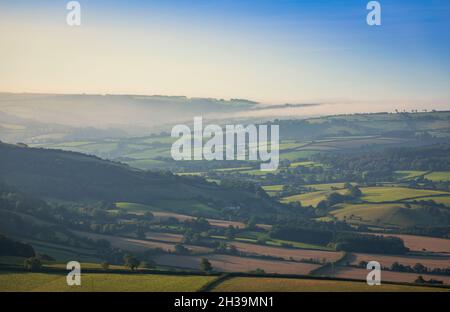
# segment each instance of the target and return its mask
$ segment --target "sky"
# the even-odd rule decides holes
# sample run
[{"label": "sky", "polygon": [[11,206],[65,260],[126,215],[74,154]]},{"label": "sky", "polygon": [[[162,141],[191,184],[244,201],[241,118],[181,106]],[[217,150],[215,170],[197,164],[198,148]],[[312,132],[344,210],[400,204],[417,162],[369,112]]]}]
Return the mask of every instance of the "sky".
[{"label": "sky", "polygon": [[381,26],[369,26],[366,22],[368,1],[354,0],[333,1],[317,0],[294,1],[282,0],[175,0],[141,1],[81,0],[81,26],[67,26],[67,1],[16,0],[12,1],[0,1],[0,92],[186,95],[190,97],[245,98],[271,104],[282,103],[348,103],[352,105],[386,107],[406,103],[440,109],[450,108],[450,1],[381,0]]}]

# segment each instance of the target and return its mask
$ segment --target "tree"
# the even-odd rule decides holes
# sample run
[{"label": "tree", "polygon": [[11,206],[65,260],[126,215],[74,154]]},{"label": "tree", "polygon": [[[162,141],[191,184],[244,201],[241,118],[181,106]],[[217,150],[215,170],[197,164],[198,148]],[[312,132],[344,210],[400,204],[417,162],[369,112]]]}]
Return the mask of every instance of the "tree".
[{"label": "tree", "polygon": [[144,216],[146,220],[151,221],[154,219],[154,215],[149,211],[148,211],[144,213]]},{"label": "tree", "polygon": [[420,284],[424,284],[426,282],[422,276],[418,276],[418,277],[415,281],[415,283]]},{"label": "tree", "polygon": [[30,257],[32,258],[27,258],[24,262],[24,267],[26,270],[33,271],[38,271],[42,268],[42,264],[40,260],[39,259],[35,257]]},{"label": "tree", "polygon": [[201,259],[200,268],[201,270],[207,273],[210,273],[213,269],[212,265],[211,264],[208,259],[204,258]]},{"label": "tree", "polygon": [[149,260],[141,262],[140,267],[146,269],[154,269],[156,267],[156,263],[155,262],[151,260]]},{"label": "tree", "polygon": [[233,226],[232,225],[228,225],[230,226],[225,230],[225,237],[230,240],[233,240],[235,237],[235,230]]},{"label": "tree", "polygon": [[145,239],[146,238],[146,234],[144,229],[141,227],[140,227],[136,230],[136,234],[137,238],[141,239]]},{"label": "tree", "polygon": [[101,266],[106,272],[109,268],[110,264],[109,263],[105,261],[106,262],[102,262],[101,265]]},{"label": "tree", "polygon": [[189,253],[189,249],[187,249],[184,245],[180,244],[176,244],[174,247],[176,253],[181,254],[187,254]]},{"label": "tree", "polygon": [[130,255],[125,255],[124,258],[125,266],[129,267],[133,272],[139,265],[140,263],[140,261],[134,257]]},{"label": "tree", "polygon": [[414,271],[418,273],[425,273],[427,272],[427,268],[423,265],[420,263],[416,263],[413,267]]}]

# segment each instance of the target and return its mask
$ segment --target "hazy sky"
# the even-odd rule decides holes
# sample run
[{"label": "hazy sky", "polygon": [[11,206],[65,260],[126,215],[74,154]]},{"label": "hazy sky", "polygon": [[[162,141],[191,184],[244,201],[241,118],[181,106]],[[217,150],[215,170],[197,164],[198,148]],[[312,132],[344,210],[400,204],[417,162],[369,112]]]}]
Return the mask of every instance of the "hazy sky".
[{"label": "hazy sky", "polygon": [[339,1],[191,0],[127,1],[81,0],[81,27],[71,27],[66,24],[66,1],[0,1],[0,91],[19,92],[162,94],[225,98],[247,98],[269,103],[328,102],[345,102],[366,105],[373,103],[390,105],[407,102],[428,103],[439,108],[450,108],[450,0],[426,1],[382,0],[382,25],[369,27],[366,23],[366,0]]}]

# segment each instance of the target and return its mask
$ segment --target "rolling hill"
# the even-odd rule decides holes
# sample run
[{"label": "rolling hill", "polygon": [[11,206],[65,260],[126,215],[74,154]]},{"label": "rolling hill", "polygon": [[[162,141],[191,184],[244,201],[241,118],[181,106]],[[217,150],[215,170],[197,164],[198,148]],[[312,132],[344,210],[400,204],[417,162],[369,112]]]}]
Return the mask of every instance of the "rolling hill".
[{"label": "rolling hill", "polygon": [[[173,201],[180,202],[187,201],[202,204],[218,211],[231,205],[238,206],[241,213],[274,213],[283,206],[269,198],[265,193],[254,189],[247,189],[240,187],[225,187],[210,183],[199,177],[183,177],[164,172],[152,172],[133,169],[124,164],[103,160],[99,158],[78,153],[58,150],[31,148],[21,145],[15,145],[0,143],[0,182],[13,186],[26,193],[42,198],[78,202],[103,201],[112,202],[132,202],[158,206],[163,202],[162,209]],[[189,215],[191,211],[180,211]]]}]

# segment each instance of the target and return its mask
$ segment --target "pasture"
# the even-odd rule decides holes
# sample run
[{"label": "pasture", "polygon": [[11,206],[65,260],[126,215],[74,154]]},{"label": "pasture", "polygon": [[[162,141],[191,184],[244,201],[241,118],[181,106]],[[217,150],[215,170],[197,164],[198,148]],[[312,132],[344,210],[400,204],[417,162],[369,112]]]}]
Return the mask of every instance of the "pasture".
[{"label": "pasture", "polygon": [[438,225],[442,224],[442,220],[438,217],[427,213],[425,211],[419,210],[419,206],[411,205],[411,208],[406,208],[404,204],[400,203],[399,204],[393,203],[391,204],[341,204],[336,207],[336,209],[330,212],[331,215],[340,220],[345,220],[350,223],[357,224],[366,224],[378,226],[397,227],[405,227],[417,225]]},{"label": "pasture", "polygon": [[362,199],[371,202],[386,202],[399,201],[407,199],[419,199],[423,197],[438,195],[443,195],[450,194],[445,192],[429,190],[417,189],[402,187],[364,187],[360,188],[363,193]]},{"label": "pasture", "polygon": [[[316,264],[304,263],[288,261],[270,260],[246,257],[242,257],[217,254],[213,254],[205,256],[210,262],[214,270],[222,272],[248,272],[256,270],[258,267],[268,273],[291,274],[306,274],[321,266]],[[187,269],[199,270],[200,266],[200,262],[202,257],[198,256],[166,255],[156,256],[154,260],[157,264],[172,267]]]},{"label": "pasture", "polygon": [[303,278],[305,279],[293,278],[259,277],[235,277],[224,281],[218,285],[212,290],[215,292],[332,292],[336,291],[343,292],[372,292],[376,291],[387,292],[402,292],[425,291],[433,291],[444,290],[434,288],[426,287],[403,285],[383,284],[379,286],[368,286],[366,282],[350,281],[323,280]]},{"label": "pasture", "polygon": [[146,274],[126,274],[104,273],[82,273],[81,280],[81,286],[68,286],[66,282],[66,274],[37,273],[25,273],[0,272],[0,291],[26,291],[49,292],[63,292],[70,291],[93,292],[99,291],[120,292],[156,292],[160,291],[189,292],[196,291],[214,278],[213,276],[204,276],[194,275],[190,276],[170,275]]}]

